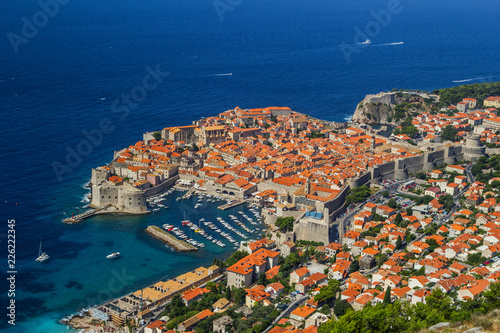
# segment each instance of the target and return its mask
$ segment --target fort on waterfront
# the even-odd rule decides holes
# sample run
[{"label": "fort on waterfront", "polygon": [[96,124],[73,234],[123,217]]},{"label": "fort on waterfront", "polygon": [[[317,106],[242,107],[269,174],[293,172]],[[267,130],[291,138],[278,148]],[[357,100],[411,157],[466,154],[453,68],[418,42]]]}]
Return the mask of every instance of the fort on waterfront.
[{"label": "fort on waterfront", "polygon": [[423,170],[431,170],[437,166],[464,160],[473,161],[486,153],[478,135],[470,134],[463,145],[435,143],[423,151],[417,147],[404,142],[394,142],[362,128],[318,120],[286,108],[272,107],[260,109],[242,109],[238,107],[222,113],[217,116],[194,121],[192,125],[165,128],[161,131],[144,133],[142,141],[116,152],[109,164],[92,170],[91,184],[92,192],[90,207],[100,209],[107,207],[112,213],[148,214],[147,198],[159,194],[175,184],[183,184],[194,190],[231,199],[266,205],[266,220],[270,225],[280,216],[295,216],[296,222],[292,238],[330,243],[329,230],[333,222],[343,211],[345,198],[349,190],[365,184],[391,178],[404,179],[410,175]]}]

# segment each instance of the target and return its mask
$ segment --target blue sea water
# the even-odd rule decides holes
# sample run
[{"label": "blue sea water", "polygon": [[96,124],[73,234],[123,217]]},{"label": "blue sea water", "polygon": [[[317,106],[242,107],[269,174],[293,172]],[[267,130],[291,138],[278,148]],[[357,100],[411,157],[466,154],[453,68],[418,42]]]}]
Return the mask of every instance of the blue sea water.
[{"label": "blue sea water", "polygon": [[[231,250],[212,247],[194,254],[176,254],[143,234],[144,226],[178,221],[184,217],[172,195],[167,202],[172,208],[149,216],[103,216],[91,218],[78,225],[62,225],[61,219],[81,210],[91,169],[110,160],[114,151],[141,140],[143,132],[179,125],[235,107],[286,106],[327,120],[340,121],[350,118],[357,104],[367,94],[398,88],[431,90],[460,84],[498,80],[500,47],[498,42],[500,5],[494,0],[393,1],[369,0],[306,1],[290,0],[218,1],[218,11],[211,0],[148,0],[68,1],[15,51],[9,39],[15,34],[22,35],[23,18],[41,20],[39,3],[34,0],[7,0],[0,3],[0,55],[0,87],[2,179],[0,209],[3,221],[0,242],[2,256],[1,309],[7,307],[7,219],[16,219],[16,327],[11,327],[3,310],[0,330],[7,332],[67,332],[56,320],[88,305],[134,290],[166,276],[174,276],[201,265],[209,265],[214,256],[225,257]],[[148,67],[169,73],[136,104],[125,107],[121,95],[140,92]],[[84,132],[98,129],[104,118],[112,129],[89,147]],[[41,236],[51,259],[42,265],[34,262]],[[214,221],[217,213],[214,205],[207,205],[199,216]],[[373,15],[389,8],[393,11],[378,26]],[[114,261],[104,260],[105,254],[121,251],[124,257]],[[352,53],[348,62],[340,46],[344,43]],[[75,159],[68,153],[79,149],[83,156]],[[368,38],[373,42],[367,46],[357,44]],[[59,167],[59,178],[54,170],[54,164]]]}]

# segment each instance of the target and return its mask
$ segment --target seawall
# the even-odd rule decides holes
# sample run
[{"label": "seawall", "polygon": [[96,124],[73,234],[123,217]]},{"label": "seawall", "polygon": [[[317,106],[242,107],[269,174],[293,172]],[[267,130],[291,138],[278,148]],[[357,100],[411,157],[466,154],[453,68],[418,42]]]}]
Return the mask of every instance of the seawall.
[{"label": "seawall", "polygon": [[173,248],[175,250],[181,252],[194,252],[198,250],[198,248],[183,241],[178,239],[174,236],[168,233],[160,228],[156,226],[148,226],[145,231],[152,237],[159,240]]}]

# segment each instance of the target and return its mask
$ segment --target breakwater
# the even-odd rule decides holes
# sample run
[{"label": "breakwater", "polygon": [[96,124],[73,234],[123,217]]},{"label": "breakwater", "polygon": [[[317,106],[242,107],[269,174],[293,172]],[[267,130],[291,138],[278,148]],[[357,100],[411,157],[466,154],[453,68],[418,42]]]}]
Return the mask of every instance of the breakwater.
[{"label": "breakwater", "polygon": [[246,203],[246,201],[242,200],[237,200],[231,203],[226,204],[216,207],[221,210],[226,210],[240,205]]},{"label": "breakwater", "polygon": [[159,227],[155,226],[148,226],[145,231],[154,238],[158,239],[172,248],[177,251],[184,252],[194,252],[198,250],[198,248],[183,241],[178,239],[174,236],[163,230]]}]

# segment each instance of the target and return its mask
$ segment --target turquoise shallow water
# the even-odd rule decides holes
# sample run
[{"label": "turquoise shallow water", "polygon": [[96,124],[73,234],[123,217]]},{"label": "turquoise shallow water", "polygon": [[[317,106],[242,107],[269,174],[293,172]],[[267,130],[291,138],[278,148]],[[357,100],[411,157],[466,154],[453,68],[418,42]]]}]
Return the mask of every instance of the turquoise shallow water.
[{"label": "turquoise shallow water", "polygon": [[[90,218],[77,225],[60,225],[67,231],[55,239],[46,239],[44,249],[52,258],[41,264],[34,262],[34,256],[20,264],[23,268],[18,275],[23,282],[20,295],[17,299],[23,308],[28,305],[35,315],[35,320],[25,321],[13,330],[17,331],[35,327],[34,332],[51,332],[68,331],[64,326],[57,324],[57,319],[70,313],[76,309],[90,306],[138,289],[158,280],[174,277],[181,273],[203,265],[210,265],[214,258],[224,258],[235,250],[226,239],[227,247],[223,248],[213,244],[189,229],[185,228],[188,236],[205,243],[206,247],[194,253],[180,253],[172,251],[163,244],[145,234],[144,229],[151,224],[160,226],[166,223],[180,226],[186,212],[186,218],[195,221],[204,218],[217,224],[216,217],[220,216],[229,222],[229,214],[238,215],[237,211],[242,210],[252,217],[245,204],[226,211],[220,211],[216,207],[224,202],[213,203],[204,201],[203,207],[197,209],[193,208],[197,201],[197,197],[177,202],[176,198],[185,192],[176,191],[165,199],[163,203],[173,208],[163,209],[159,212],[143,216],[113,215],[103,215]],[[121,252],[121,257],[114,260],[105,259],[105,255],[117,251]],[[245,233],[251,238],[257,238],[260,233],[250,234]],[[37,299],[45,300],[39,308]],[[205,228],[213,237],[218,234]],[[262,228],[262,226],[253,226],[247,223],[251,228]],[[236,240],[242,240],[239,236],[232,234]]]}]

